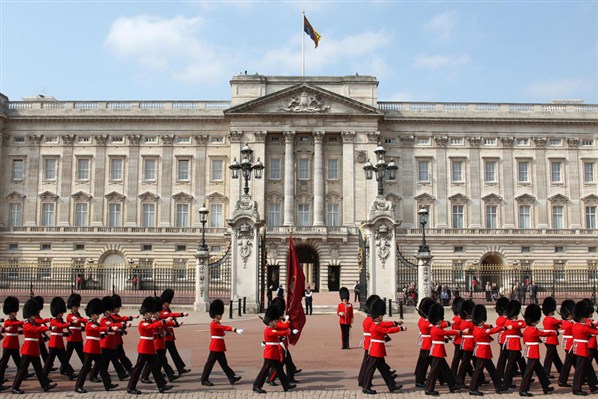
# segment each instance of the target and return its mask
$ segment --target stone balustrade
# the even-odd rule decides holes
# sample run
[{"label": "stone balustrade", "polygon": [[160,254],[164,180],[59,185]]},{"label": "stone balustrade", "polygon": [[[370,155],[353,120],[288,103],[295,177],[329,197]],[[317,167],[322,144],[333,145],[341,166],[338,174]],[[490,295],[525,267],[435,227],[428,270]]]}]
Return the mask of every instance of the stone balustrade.
[{"label": "stone balustrade", "polygon": [[10,101],[8,105],[8,109],[13,111],[30,110],[59,110],[70,111],[75,110],[86,111],[90,110],[123,111],[148,110],[154,111],[169,110],[223,110],[230,107],[230,101]]}]

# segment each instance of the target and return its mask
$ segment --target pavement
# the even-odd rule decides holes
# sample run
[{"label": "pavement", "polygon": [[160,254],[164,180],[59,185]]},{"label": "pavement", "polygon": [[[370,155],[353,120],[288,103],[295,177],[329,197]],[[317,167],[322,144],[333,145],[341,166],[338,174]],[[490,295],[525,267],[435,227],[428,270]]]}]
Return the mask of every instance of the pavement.
[{"label": "pavement", "polygon": [[[138,384],[138,388],[143,392],[142,398],[213,398],[217,399],[240,398],[313,398],[324,399],[373,397],[363,394],[357,385],[356,379],[363,356],[363,349],[359,347],[361,336],[361,326],[364,316],[361,312],[357,312],[351,335],[351,350],[341,350],[340,331],[336,315],[325,312],[319,313],[314,305],[315,314],[307,316],[307,323],[303,330],[300,341],[291,350],[294,362],[303,371],[295,376],[299,381],[297,389],[284,393],[280,385],[275,387],[265,384],[266,396],[252,393],[252,384],[262,364],[262,341],[264,325],[257,315],[246,315],[229,319],[227,313],[222,320],[223,324],[244,329],[244,335],[227,333],[226,340],[228,364],[243,379],[231,387],[219,366],[215,366],[210,379],[214,384],[213,388],[201,386],[200,376],[207,356],[210,339],[209,327],[210,319],[207,313],[190,312],[190,316],[182,319],[184,325],[176,330],[177,346],[183,359],[192,371],[174,382],[174,389],[164,394],[158,393],[155,385]],[[392,341],[387,344],[387,363],[398,372],[397,382],[405,386],[400,394],[390,394],[380,377],[376,374],[374,384],[380,398],[403,396],[421,398],[425,396],[423,391],[414,387],[414,370],[419,350],[417,343],[417,313],[405,313],[403,321],[409,330],[392,336]],[[35,379],[25,381],[21,387],[26,393],[23,398],[43,398],[48,399],[74,397],[79,398],[133,398],[126,391],[126,381],[119,382],[113,370],[109,368],[114,382],[120,384],[117,389],[109,393],[104,391],[101,384],[86,382],[85,388],[90,392],[81,395],[74,392],[74,383],[55,373],[50,375],[59,386],[50,393],[43,393]],[[134,364],[136,358],[136,348],[138,341],[137,328],[131,328],[125,338],[125,349]],[[449,395],[447,387],[436,386],[442,394],[453,398],[469,397],[467,390]],[[571,396],[571,390],[555,385],[554,395]],[[481,388],[491,398],[495,397],[493,386],[489,385]],[[537,382],[532,385],[531,391],[537,397],[542,391]],[[70,362],[77,371],[82,365],[75,355]],[[10,381],[14,377],[15,371],[11,363],[6,376]],[[499,396],[506,398],[519,397],[517,390]],[[328,309],[327,301],[332,301],[332,296],[326,299],[322,296],[320,304]],[[452,359],[453,345],[447,344],[448,359]],[[132,307],[120,312],[125,315],[136,314]],[[489,321],[495,320],[496,314],[489,309]],[[3,391],[0,397],[13,397],[10,393]],[[498,352],[497,344],[493,344],[493,351],[496,356]],[[446,318],[452,317],[451,311],[447,309]],[[387,319],[398,320],[397,316]],[[514,383],[519,384],[519,376]]]}]

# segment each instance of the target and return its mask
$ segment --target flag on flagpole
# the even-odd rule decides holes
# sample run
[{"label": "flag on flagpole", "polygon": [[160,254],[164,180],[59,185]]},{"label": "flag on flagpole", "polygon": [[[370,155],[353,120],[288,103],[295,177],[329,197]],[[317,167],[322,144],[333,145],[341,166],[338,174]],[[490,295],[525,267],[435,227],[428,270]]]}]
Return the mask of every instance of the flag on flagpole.
[{"label": "flag on flagpole", "polygon": [[321,36],[312,26],[306,17],[304,15],[304,32],[312,39],[315,44],[315,48],[317,48]]},{"label": "flag on flagpole", "polygon": [[305,277],[302,269],[295,249],[291,231],[287,261],[287,311],[291,324],[291,328],[299,330],[298,334],[289,336],[289,343],[295,346],[298,341],[306,321],[302,300],[305,293]]}]

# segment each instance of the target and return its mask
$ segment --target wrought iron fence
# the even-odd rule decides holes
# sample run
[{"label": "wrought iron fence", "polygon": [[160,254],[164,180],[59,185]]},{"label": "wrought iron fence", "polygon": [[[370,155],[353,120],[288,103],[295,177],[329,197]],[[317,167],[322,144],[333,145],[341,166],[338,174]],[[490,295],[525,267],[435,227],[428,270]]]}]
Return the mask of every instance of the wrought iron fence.
[{"label": "wrought iron fence", "polygon": [[208,292],[209,300],[220,299],[227,303],[231,300],[232,278],[232,265],[231,248],[230,246],[222,257],[210,259],[210,262],[208,266]]}]

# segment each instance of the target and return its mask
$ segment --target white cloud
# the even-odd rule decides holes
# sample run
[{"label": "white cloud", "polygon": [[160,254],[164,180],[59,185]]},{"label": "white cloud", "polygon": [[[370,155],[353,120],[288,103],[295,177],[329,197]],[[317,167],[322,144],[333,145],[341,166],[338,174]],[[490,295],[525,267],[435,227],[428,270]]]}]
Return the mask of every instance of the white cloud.
[{"label": "white cloud", "polygon": [[593,86],[589,83],[581,79],[565,78],[556,80],[541,82],[530,84],[524,88],[525,93],[536,98],[541,101],[546,101],[556,99],[579,97],[587,93],[587,89]]},{"label": "white cloud", "polygon": [[465,65],[470,62],[470,57],[467,53],[462,55],[458,56],[433,55],[433,56],[424,55],[420,55],[416,56],[414,64],[417,67],[423,67],[431,69],[435,69]]},{"label": "white cloud", "polygon": [[424,31],[428,32],[436,36],[438,39],[445,40],[449,39],[455,26],[457,22],[457,16],[455,12],[451,11],[437,15],[425,23],[424,23],[423,27]]}]

